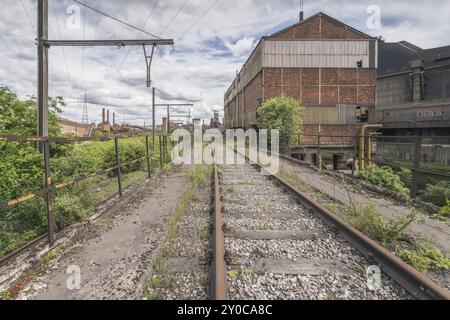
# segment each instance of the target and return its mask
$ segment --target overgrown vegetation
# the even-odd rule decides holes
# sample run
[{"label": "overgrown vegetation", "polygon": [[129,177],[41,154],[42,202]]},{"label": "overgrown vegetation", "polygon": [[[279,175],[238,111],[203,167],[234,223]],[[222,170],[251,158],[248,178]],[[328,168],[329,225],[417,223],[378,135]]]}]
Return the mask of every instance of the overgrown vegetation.
[{"label": "overgrown vegetation", "polygon": [[419,271],[425,273],[430,271],[447,270],[450,268],[450,259],[444,254],[439,251],[430,244],[418,244],[417,246],[411,249],[400,247],[396,249],[396,254],[401,258],[409,263]]},{"label": "overgrown vegetation", "polygon": [[409,191],[402,180],[400,175],[396,174],[391,167],[385,166],[380,167],[376,165],[372,165],[367,168],[359,173],[359,178],[374,184],[381,187],[403,194],[408,195]]},{"label": "overgrown vegetation", "polygon": [[[186,214],[188,205],[194,200],[195,200],[200,189],[206,187],[210,181],[212,166],[200,165],[193,168],[188,174],[190,182],[185,191],[178,207],[171,217],[169,221],[165,245],[163,247],[158,253],[153,263],[153,274],[149,285],[144,291],[144,298],[151,300],[158,298],[157,290],[162,287],[164,288],[170,286],[174,278],[172,272],[165,267],[165,260],[176,252],[176,238],[178,234],[178,225],[181,220]],[[209,237],[209,229],[205,229],[201,231],[199,236],[203,239]]]},{"label": "overgrown vegetation", "polygon": [[379,242],[385,246],[391,246],[399,241],[407,240],[406,227],[416,219],[414,216],[409,218],[403,217],[389,221],[385,219],[374,205],[367,205],[354,208],[352,207],[347,207],[346,211],[348,215],[348,222],[356,228]]},{"label": "overgrown vegetation", "polygon": [[[407,262],[421,272],[426,273],[430,271],[445,270],[450,269],[450,263],[449,258],[446,254],[441,252],[430,243],[421,243],[416,241],[411,235],[408,230],[408,226],[412,223],[416,223],[421,221],[418,211],[411,207],[412,213],[409,217],[401,217],[390,220],[386,219],[374,205],[359,206],[349,205],[345,205],[337,201],[330,203],[330,199],[320,192],[310,186],[300,178],[298,174],[280,168],[278,176],[290,183],[303,192],[314,193],[319,200],[323,200],[327,208],[333,212],[343,214],[346,221],[354,227],[368,236],[375,240]],[[450,208],[442,209],[443,210],[449,210]]]},{"label": "overgrown vegetation", "polygon": [[257,124],[259,128],[269,130],[269,137],[270,135],[270,130],[278,129],[280,134],[280,151],[284,152],[288,150],[291,145],[295,144],[298,140],[298,134],[300,131],[303,124],[303,108],[296,99],[282,95],[276,98],[266,101],[262,106],[257,109]]},{"label": "overgrown vegetation", "polygon": [[425,191],[421,195],[421,199],[426,202],[432,203],[436,205],[441,207],[445,207],[450,199],[450,181],[441,181],[440,183],[432,185],[430,184],[427,185]]},{"label": "overgrown vegetation", "polygon": [[[0,142],[0,202],[8,201],[39,190],[43,185],[44,174],[43,157],[37,150],[35,143]],[[55,183],[59,183],[115,166],[115,156],[114,141],[74,143],[73,144],[52,143],[50,147],[52,179]],[[108,175],[97,176],[70,186],[56,192],[54,202],[54,213],[56,226],[60,230],[92,214],[97,204],[117,191],[117,178],[112,170]],[[45,199],[41,196],[9,208],[0,210],[0,257],[14,250],[40,235],[45,234],[47,227],[46,208]],[[2,87],[0,91],[0,135],[36,135],[36,99],[21,100],[7,88]],[[146,155],[145,138],[136,137],[120,140],[120,159],[123,164]],[[146,178],[146,162],[143,160],[123,166],[123,184],[125,188]],[[62,97],[50,98],[49,123],[49,135],[54,136],[62,136],[58,122],[58,114],[65,105]],[[159,167],[159,154],[151,158],[154,170]]]}]

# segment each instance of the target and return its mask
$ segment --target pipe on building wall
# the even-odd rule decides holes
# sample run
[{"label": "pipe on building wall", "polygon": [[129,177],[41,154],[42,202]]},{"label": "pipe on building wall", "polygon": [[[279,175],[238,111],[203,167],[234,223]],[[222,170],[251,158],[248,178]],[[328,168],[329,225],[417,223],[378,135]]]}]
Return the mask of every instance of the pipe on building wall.
[{"label": "pipe on building wall", "polygon": [[[366,130],[371,129],[379,129],[383,127],[381,124],[365,124],[367,125],[362,125],[360,129],[359,144],[359,169],[360,171],[364,170],[365,166],[365,138]],[[368,143],[370,150],[371,148],[371,142]],[[369,152],[369,157],[371,157],[371,149]]]}]

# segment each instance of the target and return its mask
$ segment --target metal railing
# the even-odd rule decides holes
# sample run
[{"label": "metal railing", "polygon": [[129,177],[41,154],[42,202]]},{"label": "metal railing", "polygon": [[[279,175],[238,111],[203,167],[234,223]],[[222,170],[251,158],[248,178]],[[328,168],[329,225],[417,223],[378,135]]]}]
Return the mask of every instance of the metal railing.
[{"label": "metal railing", "polygon": [[[166,135],[157,135],[153,138],[159,140],[159,152],[150,149],[149,134],[145,133],[136,134],[113,135],[98,137],[77,137],[73,138],[57,137],[23,136],[0,135],[0,142],[34,142],[38,144],[42,153],[43,159],[44,182],[41,188],[33,192],[14,199],[0,202],[0,210],[11,208],[25,202],[42,196],[45,197],[47,218],[47,233],[31,241],[30,244],[47,237],[50,246],[53,246],[55,239],[55,226],[53,210],[55,192],[70,186],[100,175],[105,175],[114,171],[117,178],[118,191],[108,198],[110,198],[116,195],[123,196],[123,181],[122,168],[146,159],[146,163],[148,174],[148,178],[152,178],[152,157],[159,156],[159,161],[160,169],[163,170],[163,166],[165,162],[170,160],[168,152],[171,148],[171,139]],[[115,165],[108,168],[104,168],[87,174],[66,180],[60,183],[55,183],[52,179],[52,171],[50,161],[51,156],[50,151],[50,143],[72,143],[94,141],[109,141],[114,139]],[[145,156],[136,158],[123,163],[120,160],[120,140],[134,137],[145,137]]]},{"label": "metal railing", "polygon": [[[412,198],[416,198],[419,190],[419,175],[429,175],[442,178],[446,180],[450,178],[450,164],[444,172],[428,169],[426,167],[431,165],[444,167],[447,164],[441,164],[430,161],[423,160],[424,148],[443,148],[448,149],[449,156],[448,161],[450,161],[450,137],[446,136],[388,136],[375,134],[359,135],[326,135],[318,133],[319,134],[296,134],[297,141],[296,145],[290,145],[291,150],[297,149],[297,153],[308,152],[314,154],[316,158],[314,163],[320,171],[323,163],[322,158],[323,154],[331,154],[342,153],[333,149],[327,151],[327,148],[333,147],[346,149],[343,153],[348,153],[352,154],[353,164],[351,168],[352,172],[352,176],[355,176],[356,166],[356,161],[361,161],[369,165],[373,163],[392,167],[398,169],[402,168],[411,170],[412,174],[410,189],[410,194]],[[405,159],[396,158],[395,155],[388,156],[379,153],[380,147],[383,145],[394,145],[398,151],[398,146],[402,146],[406,151]],[[359,151],[361,140],[365,141],[364,156],[360,156]]]}]

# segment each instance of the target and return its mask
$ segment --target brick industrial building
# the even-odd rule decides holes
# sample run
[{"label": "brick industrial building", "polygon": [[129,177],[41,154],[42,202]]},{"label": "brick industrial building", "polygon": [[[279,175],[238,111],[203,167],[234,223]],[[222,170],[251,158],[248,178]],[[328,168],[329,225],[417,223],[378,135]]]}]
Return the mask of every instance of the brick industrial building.
[{"label": "brick industrial building", "polygon": [[305,108],[303,133],[317,133],[319,125],[323,134],[355,135],[358,131],[358,123],[367,121],[369,112],[374,112],[376,96],[377,40],[323,13],[318,13],[294,25],[269,36],[262,38],[224,96],[225,128],[247,128],[256,126],[256,109],[265,101],[283,94],[298,99]]}]

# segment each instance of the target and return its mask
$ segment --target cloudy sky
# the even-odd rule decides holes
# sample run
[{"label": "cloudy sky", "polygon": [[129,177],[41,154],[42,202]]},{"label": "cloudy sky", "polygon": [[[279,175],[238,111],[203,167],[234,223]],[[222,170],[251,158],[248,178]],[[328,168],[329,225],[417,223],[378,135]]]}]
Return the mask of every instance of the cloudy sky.
[{"label": "cloudy sky", "polygon": [[[261,36],[270,34],[297,21],[300,0],[80,0],[90,6],[164,38],[173,38],[176,42],[174,47],[159,47],[154,58],[152,70],[153,85],[157,87],[157,101],[171,103],[194,102],[193,115],[205,119],[211,118],[213,110],[223,110],[223,94]],[[81,122],[84,94],[86,89],[89,111],[89,120],[99,122],[101,115],[101,109],[104,105],[118,114],[118,121],[143,124],[150,121],[151,90],[146,87],[146,69],[142,47],[110,48],[66,48],[56,47],[50,49],[50,96],[62,95],[66,100],[65,117]],[[305,17],[321,11],[373,36],[382,36],[388,41],[406,40],[424,48],[450,45],[450,2],[446,0],[410,1],[375,0],[305,0]],[[36,94],[36,55],[35,38],[37,0],[0,0],[0,85],[9,87],[23,97]],[[72,0],[49,0],[49,39],[116,39],[149,38],[145,34],[78,5]],[[381,28],[374,29],[367,22],[373,12],[367,9],[376,5],[381,13]],[[161,108],[157,116],[162,117],[165,112]]]}]

